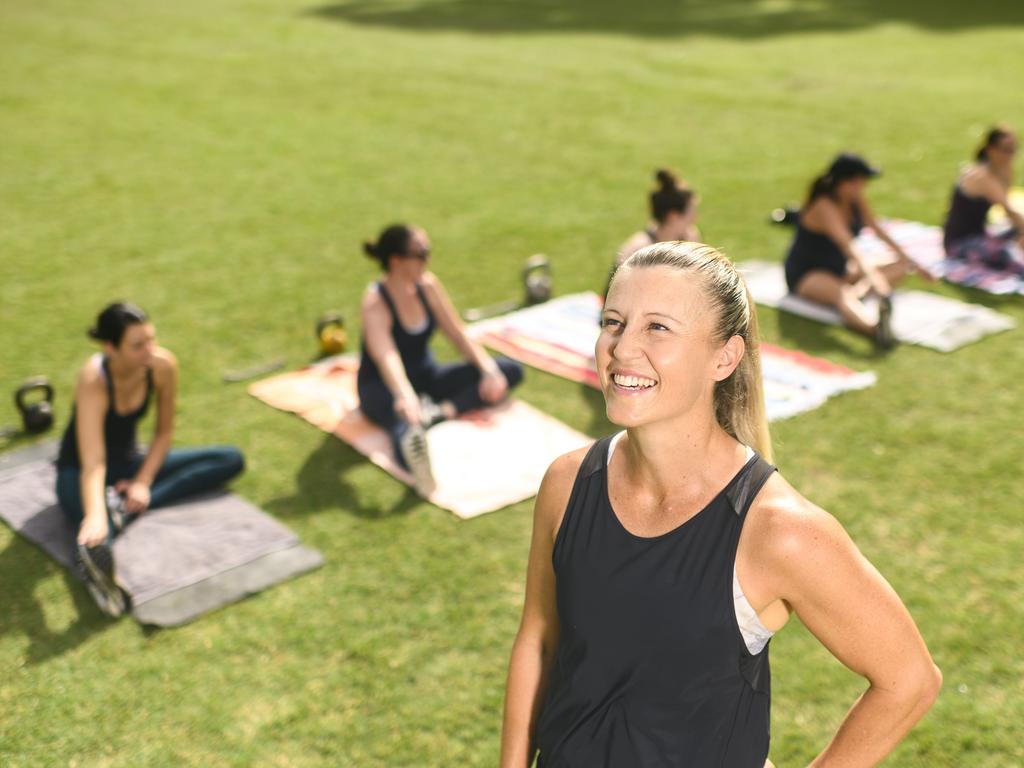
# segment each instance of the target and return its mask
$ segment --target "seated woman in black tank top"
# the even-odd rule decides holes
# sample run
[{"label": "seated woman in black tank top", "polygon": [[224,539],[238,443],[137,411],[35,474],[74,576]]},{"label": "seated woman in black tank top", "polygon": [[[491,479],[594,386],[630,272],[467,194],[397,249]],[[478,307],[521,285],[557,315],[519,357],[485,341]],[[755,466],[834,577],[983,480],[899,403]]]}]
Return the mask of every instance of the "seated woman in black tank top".
[{"label": "seated woman in black tank top", "polygon": [[762,389],[755,307],[738,272],[716,249],[695,243],[665,243],[640,249],[615,273],[604,309],[595,355],[609,419],[626,431],[556,460],[548,470],[537,497],[522,619],[512,652],[507,688],[501,758],[501,768],[528,768],[538,750],[541,768],[759,768],[768,764],[770,709],[769,638],[794,612],[835,657],[870,682],[814,765],[876,765],[935,701],[941,678],[913,621],[893,590],[863,557],[835,519],[805,499],[774,471]]},{"label": "seated woman in black tank top", "polygon": [[[892,286],[914,271],[921,271],[889,236],[875,218],[864,193],[867,181],[880,173],[857,154],[845,153],[837,157],[826,173],[816,179],[800,212],[796,231],[785,261],[786,280],[790,291],[806,299],[835,308],[849,327],[875,339],[880,346],[888,347],[894,344],[889,324]],[[897,262],[879,266],[868,263],[852,244],[863,226],[868,226],[895,252]],[[877,316],[864,305],[863,298],[872,291],[882,298]],[[925,278],[934,279],[922,271]]]},{"label": "seated woman in black tank top", "polygon": [[[365,253],[379,262],[386,275],[367,289],[361,307],[362,328],[361,359],[357,382],[361,409],[367,417],[389,432],[398,461],[412,472],[416,487],[424,496],[432,492],[434,484],[424,430],[436,422],[501,401],[523,378],[522,366],[506,358],[492,359],[483,348],[466,335],[462,321],[439,279],[426,269],[431,246],[424,230],[396,224],[384,230],[375,243],[364,243]],[[435,327],[439,327],[468,362],[442,365],[435,361],[428,346]]]},{"label": "seated woman in black tank top", "polygon": [[612,272],[635,251],[653,243],[677,240],[690,241],[700,240],[700,233],[696,223],[697,219],[699,200],[697,194],[671,171],[666,169],[659,169],[654,176],[658,186],[649,196],[651,221],[646,228],[635,233],[621,245],[612,268]]},{"label": "seated woman in black tank top", "polygon": [[[1018,147],[1017,135],[1008,126],[998,125],[990,129],[976,155],[976,162],[964,169],[954,188],[949,209],[944,226],[944,244],[947,254],[951,258],[1024,276],[1024,212],[1018,211],[1009,201],[1009,191],[1014,173],[1013,163]],[[990,234],[986,228],[989,209],[994,203],[1003,206],[1010,224],[1009,228],[997,234]]]},{"label": "seated woman in black tank top", "polygon": [[[102,610],[115,617],[124,610],[124,598],[116,584],[110,543],[127,523],[148,510],[220,486],[241,472],[245,463],[238,449],[228,446],[172,450],[178,366],[172,353],[156,344],[154,327],[144,312],[134,305],[118,302],[102,310],[89,336],[102,344],[102,352],[89,359],[78,375],[71,418],[62,438],[57,463],[56,493],[62,510],[76,533],[79,561],[88,588]],[[153,439],[145,453],[137,444],[137,426],[155,398],[157,411]]]}]

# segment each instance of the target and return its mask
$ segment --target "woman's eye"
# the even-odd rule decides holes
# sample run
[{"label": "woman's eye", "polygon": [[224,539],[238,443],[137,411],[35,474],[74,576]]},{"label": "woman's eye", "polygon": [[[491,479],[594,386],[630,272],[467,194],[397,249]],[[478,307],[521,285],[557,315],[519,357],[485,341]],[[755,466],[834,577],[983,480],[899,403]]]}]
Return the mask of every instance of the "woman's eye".
[{"label": "woman's eye", "polygon": [[621,324],[619,321],[611,318],[604,318],[601,323],[602,327],[607,328],[612,328],[617,326]]},{"label": "woman's eye", "polygon": [[664,330],[668,330],[667,327],[659,323],[651,323],[649,327],[653,330],[657,330],[659,331]]}]

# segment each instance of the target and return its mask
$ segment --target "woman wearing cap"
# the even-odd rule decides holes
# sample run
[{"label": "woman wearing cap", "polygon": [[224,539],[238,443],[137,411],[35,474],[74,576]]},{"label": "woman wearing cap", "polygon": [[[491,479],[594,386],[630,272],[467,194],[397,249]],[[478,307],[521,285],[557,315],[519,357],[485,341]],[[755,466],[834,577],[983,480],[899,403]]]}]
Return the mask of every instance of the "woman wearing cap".
[{"label": "woman wearing cap", "polygon": [[[917,268],[909,257],[889,236],[877,221],[866,199],[865,190],[868,181],[881,173],[857,154],[843,153],[836,158],[827,171],[812,182],[807,199],[800,211],[796,231],[785,261],[785,276],[790,291],[802,297],[837,309],[848,326],[875,339],[880,346],[889,347],[894,343],[890,327],[892,286]],[[854,245],[854,239],[865,225],[869,227],[896,253],[896,262],[877,266],[866,261]],[[863,299],[871,290],[881,298],[877,319],[865,305]]]},{"label": "woman wearing cap", "polygon": [[[104,308],[88,335],[102,345],[102,352],[92,356],[78,374],[71,419],[63,435],[57,462],[56,494],[61,508],[76,533],[79,563],[89,591],[103,611],[114,617],[125,609],[125,598],[116,584],[110,544],[126,523],[148,510],[220,486],[241,472],[245,461],[236,447],[222,446],[172,450],[178,370],[176,358],[170,351],[157,345],[154,326],[142,308],[119,301]],[[157,409],[153,439],[146,451],[141,451],[136,441],[137,426],[155,397]]]},{"label": "woman wearing cap", "polygon": [[[950,258],[1024,275],[1024,260],[1020,249],[1024,242],[1024,213],[1014,208],[1007,197],[1013,176],[1013,163],[1018,147],[1017,135],[1007,126],[997,125],[990,129],[976,155],[976,162],[964,169],[955,186],[944,227],[944,246]],[[989,235],[985,226],[989,209],[994,204],[1002,205],[1012,227],[999,235]]]},{"label": "woman wearing cap", "polygon": [[917,629],[896,593],[858,550],[836,519],[804,498],[775,471],[764,408],[755,307],[737,270],[716,250],[707,245],[673,242],[649,246],[632,255],[613,276],[595,352],[609,420],[624,430],[556,460],[548,470],[537,495],[522,620],[513,646],[508,676],[500,767],[527,768],[538,751],[540,768],[640,768],[695,767],[761,768],[768,764],[771,686],[768,657],[771,638],[794,613],[838,660],[868,683],[812,766],[876,766],[936,700],[941,678]]},{"label": "woman wearing cap", "polygon": [[[367,417],[388,431],[398,460],[412,472],[417,490],[426,496],[435,488],[424,430],[436,422],[501,401],[524,377],[520,364],[506,358],[492,359],[480,345],[470,339],[440,280],[426,269],[431,247],[426,232],[418,227],[394,225],[383,230],[375,243],[364,243],[364,252],[379,263],[386,276],[367,288],[361,305],[362,349],[357,381],[361,409]],[[441,365],[434,361],[428,342],[436,326],[440,328],[469,363]]]}]

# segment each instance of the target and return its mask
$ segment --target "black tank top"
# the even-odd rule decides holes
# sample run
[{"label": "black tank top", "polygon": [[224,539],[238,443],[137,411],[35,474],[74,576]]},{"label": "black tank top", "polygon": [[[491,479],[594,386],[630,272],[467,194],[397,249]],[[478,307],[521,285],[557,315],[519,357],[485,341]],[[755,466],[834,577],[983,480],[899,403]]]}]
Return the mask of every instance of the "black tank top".
[{"label": "black tank top", "polygon": [[[838,274],[844,274],[846,270],[846,256],[836,243],[826,234],[812,231],[804,226],[802,212],[797,222],[797,229],[787,257],[787,265],[792,269],[797,266],[802,267],[804,272],[814,268],[823,268]],[[863,227],[863,218],[859,207],[854,205],[851,211],[851,220],[849,226],[851,236],[857,237]]]},{"label": "black tank top", "polygon": [[[424,308],[427,319],[426,325],[420,332],[410,333],[402,326],[394,303],[382,282],[377,282],[377,288],[389,309],[392,319],[391,334],[410,382],[416,388],[425,374],[430,370],[433,360],[429,347],[429,341],[435,329],[436,323],[421,286],[416,284],[415,289],[418,297]],[[382,377],[374,361],[367,351],[365,333],[361,338],[361,357],[358,378],[360,384],[377,384],[382,382]]]},{"label": "black tank top", "polygon": [[954,188],[950,206],[944,226],[944,245],[948,248],[953,242],[967,237],[985,234],[985,224],[991,204],[986,198],[968,196],[958,184]]},{"label": "black tank top", "polygon": [[[116,413],[113,382],[108,365],[108,359],[103,357],[101,363],[108,394],[108,407],[104,420],[104,441],[107,467],[132,461],[138,450],[137,441],[137,425],[147,412],[153,387],[152,368],[146,368],[146,392],[143,402],[139,408],[127,414]],[[71,418],[62,437],[57,463],[58,467],[77,467],[81,465],[76,432],[76,411],[73,406]]]},{"label": "black tank top", "polygon": [[542,768],[762,768],[769,748],[770,677],[767,646],[758,655],[749,654],[736,619],[732,587],[736,549],[748,507],[774,469],[756,453],[722,491],[699,513],[665,535],[643,539],[628,532],[617,519],[607,495],[607,458],[611,437],[594,444],[580,467],[553,550],[560,635],[545,702],[536,730]]}]

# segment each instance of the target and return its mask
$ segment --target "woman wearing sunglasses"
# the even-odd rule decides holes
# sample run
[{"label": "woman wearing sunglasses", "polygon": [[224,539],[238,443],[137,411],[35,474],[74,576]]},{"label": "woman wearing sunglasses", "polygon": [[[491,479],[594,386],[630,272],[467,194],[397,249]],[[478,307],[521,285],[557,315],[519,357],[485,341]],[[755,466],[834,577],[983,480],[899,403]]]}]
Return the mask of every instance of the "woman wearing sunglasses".
[{"label": "woman wearing sunglasses", "polygon": [[[955,186],[944,227],[944,246],[950,258],[1024,275],[1024,256],[1021,251],[1024,240],[1024,215],[1010,204],[1008,197],[1013,175],[1013,162],[1018,146],[1016,134],[1006,125],[997,125],[989,130],[976,155],[976,162],[964,169]],[[1011,228],[997,235],[988,234],[985,226],[989,209],[994,203],[1004,206]]]},{"label": "woman wearing sunglasses", "polygon": [[[492,359],[480,345],[470,339],[440,280],[427,267],[431,246],[425,231],[415,226],[392,225],[381,232],[375,243],[364,243],[365,254],[378,261],[385,275],[367,288],[361,304],[362,348],[358,380],[358,390],[363,414],[389,432],[398,459],[412,474],[418,491],[425,496],[435,489],[424,431],[437,422],[501,401],[523,378],[522,366],[506,358]],[[440,328],[467,362],[441,365],[434,360],[428,343],[436,327]]]}]

